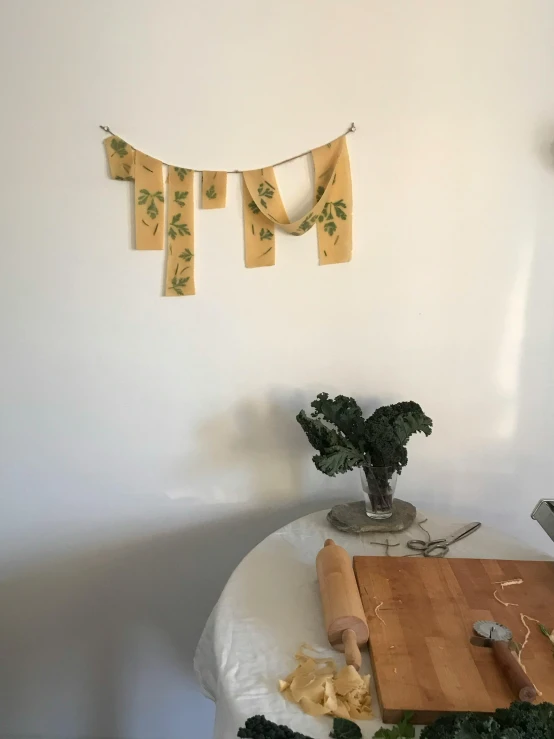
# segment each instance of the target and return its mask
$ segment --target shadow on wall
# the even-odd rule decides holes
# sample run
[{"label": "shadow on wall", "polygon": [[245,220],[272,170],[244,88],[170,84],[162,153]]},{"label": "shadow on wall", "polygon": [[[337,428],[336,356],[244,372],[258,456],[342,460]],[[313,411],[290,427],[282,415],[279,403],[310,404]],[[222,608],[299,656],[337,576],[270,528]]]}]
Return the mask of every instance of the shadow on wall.
[{"label": "shadow on wall", "polygon": [[[190,479],[202,481],[191,491],[184,490],[182,497],[202,496],[210,502],[224,502],[230,499],[240,502],[265,503],[285,500],[291,502],[306,497],[306,491],[325,491],[339,495],[344,489],[345,483],[341,475],[331,479],[316,470],[310,459],[315,453],[295,417],[301,409],[311,412],[310,404],[319,392],[326,391],[332,396],[340,393],[349,394],[348,388],[334,388],[317,386],[314,390],[283,394],[274,392],[261,399],[247,399],[205,422],[197,431],[195,448],[178,472],[179,481]],[[380,406],[393,400],[366,398],[353,392],[366,415]],[[177,481],[175,497],[180,497],[179,491],[184,483]],[[360,492],[357,484],[354,498]]]},{"label": "shadow on wall", "polygon": [[[204,624],[233,568],[248,551],[272,531],[290,521],[324,506],[320,500],[252,513],[234,514],[219,522],[104,546],[101,551],[93,551],[32,567],[25,574],[0,583],[2,648],[0,685],[2,723],[0,735],[96,736],[171,739],[190,735],[201,698],[193,679],[192,658]],[[211,736],[210,726],[194,729],[198,739]]]}]

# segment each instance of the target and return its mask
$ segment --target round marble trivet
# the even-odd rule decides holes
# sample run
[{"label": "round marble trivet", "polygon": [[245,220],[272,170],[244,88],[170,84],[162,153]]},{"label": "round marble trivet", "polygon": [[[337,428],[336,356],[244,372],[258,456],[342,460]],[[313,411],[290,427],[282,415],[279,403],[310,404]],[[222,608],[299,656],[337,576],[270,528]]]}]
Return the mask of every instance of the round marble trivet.
[{"label": "round marble trivet", "polygon": [[393,512],[391,517],[387,519],[377,520],[369,518],[366,514],[364,501],[336,505],[328,512],[327,519],[334,527],[343,532],[352,533],[361,533],[370,532],[374,533],[385,532],[400,532],[410,527],[415,520],[416,508],[410,503],[397,499],[393,503]]}]

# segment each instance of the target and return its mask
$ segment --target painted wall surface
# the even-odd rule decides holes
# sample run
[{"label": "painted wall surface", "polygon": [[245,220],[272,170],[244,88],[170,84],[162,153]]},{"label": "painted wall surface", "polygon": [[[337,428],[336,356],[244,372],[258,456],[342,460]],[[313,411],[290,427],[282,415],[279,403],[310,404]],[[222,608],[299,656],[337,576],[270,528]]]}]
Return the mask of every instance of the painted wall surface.
[{"label": "painted wall surface", "polygon": [[[360,494],[356,474],[328,480],[311,466],[309,447],[293,416],[321,390],[356,396],[366,408],[403,399],[417,400],[436,423],[432,438],[410,441],[410,461],[397,490],[423,509],[493,524],[547,549],[553,546],[528,514],[538,498],[552,493],[554,404],[554,171],[550,149],[554,134],[554,6],[550,0],[421,0],[409,3],[384,0],[281,0],[277,3],[163,0],[21,0],[0,3],[1,104],[0,311],[1,340],[0,517],[0,735],[145,739],[210,738],[213,710],[195,685],[190,661],[203,624],[234,565],[265,534],[299,515]],[[107,124],[144,151],[183,166],[216,170],[260,167],[323,143],[344,131],[353,120],[359,130],[349,138],[355,198],[354,255],[351,264],[318,268],[314,232],[298,239],[279,234],[275,269],[244,269],[239,178],[230,177],[227,209],[196,213],[197,297],[168,300],[160,297],[164,255],[132,251],[130,187],[108,179],[99,124]],[[277,171],[285,201],[294,216],[309,203],[309,164],[301,159]]]}]

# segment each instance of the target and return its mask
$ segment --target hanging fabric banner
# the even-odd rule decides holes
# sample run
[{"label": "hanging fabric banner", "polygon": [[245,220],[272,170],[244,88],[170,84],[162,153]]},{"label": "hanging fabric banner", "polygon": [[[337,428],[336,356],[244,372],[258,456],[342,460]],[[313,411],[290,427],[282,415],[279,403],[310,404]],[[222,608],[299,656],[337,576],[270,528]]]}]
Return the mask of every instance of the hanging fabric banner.
[{"label": "hanging fabric banner", "polygon": [[165,243],[164,233],[165,229],[165,205],[162,162],[142,153],[137,150],[135,156],[135,226],[136,250],[163,250]]},{"label": "hanging fabric banner", "polygon": [[194,266],[195,251],[194,242],[194,174],[193,170],[169,166],[168,171],[167,205],[168,215],[168,227],[167,231],[168,241],[165,290],[165,296],[195,295]]},{"label": "hanging fabric banner", "polygon": [[227,173],[222,171],[217,172],[213,171],[202,171],[202,209],[211,209],[224,208],[226,204]]},{"label": "hanging fabric banner", "polygon": [[[345,136],[312,152],[316,169],[316,201],[313,208],[301,218],[291,223],[286,214],[274,175],[273,167],[243,172],[244,187],[246,192],[243,196],[245,219],[245,250],[248,262],[253,253],[256,231],[271,229],[273,234],[276,226],[293,235],[301,235],[311,229],[314,224],[318,223],[318,236],[320,259],[320,264],[329,264],[349,261],[351,257],[352,241],[352,195],[350,166]],[[246,209],[246,198],[250,211],[255,207],[259,210],[253,234],[251,218],[247,218]],[[327,149],[328,153],[323,154],[320,149]],[[263,226],[262,216],[266,221]]]},{"label": "hanging fabric banner", "polygon": [[[280,229],[295,236],[302,235],[317,225],[319,265],[347,262],[352,258],[352,186],[346,134],[323,146],[279,163],[281,164],[311,153],[314,166],[315,182],[314,205],[303,217],[290,222],[280,193],[273,166],[242,172],[242,187],[245,264],[249,268],[275,265],[276,230]],[[194,170],[168,165],[136,149],[105,126],[100,127],[110,135],[104,141],[111,179],[135,181],[135,230],[137,250],[162,250],[168,242],[164,296],[195,295],[194,196]],[[202,171],[201,204],[204,209],[224,208],[226,204],[227,171]],[[164,167],[167,167],[167,193],[165,193]],[[356,130],[353,123],[346,133]]]}]

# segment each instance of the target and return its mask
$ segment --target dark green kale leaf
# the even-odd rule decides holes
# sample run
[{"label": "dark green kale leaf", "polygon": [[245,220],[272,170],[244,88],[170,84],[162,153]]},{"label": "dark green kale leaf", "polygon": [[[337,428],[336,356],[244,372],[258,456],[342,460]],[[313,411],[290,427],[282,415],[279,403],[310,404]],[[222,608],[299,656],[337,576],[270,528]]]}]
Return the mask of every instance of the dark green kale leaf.
[{"label": "dark green kale leaf", "polygon": [[360,727],[352,721],[342,718],[334,718],[333,723],[333,730],[330,734],[331,739],[361,739],[362,735]]},{"label": "dark green kale leaf", "polygon": [[439,718],[432,724],[423,729],[420,739],[554,739],[554,704],[546,703],[535,705],[525,702],[514,702],[508,709],[499,709],[491,716],[474,713],[453,714]]},{"label": "dark green kale leaf", "polygon": [[396,725],[391,728],[381,727],[374,735],[374,739],[402,739],[400,738],[412,739],[415,735],[415,728],[411,723],[414,714],[410,711],[405,713],[401,721]]}]

